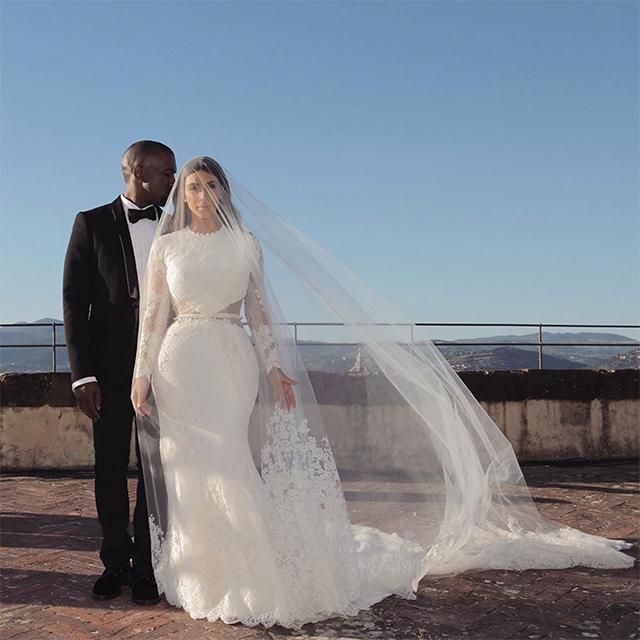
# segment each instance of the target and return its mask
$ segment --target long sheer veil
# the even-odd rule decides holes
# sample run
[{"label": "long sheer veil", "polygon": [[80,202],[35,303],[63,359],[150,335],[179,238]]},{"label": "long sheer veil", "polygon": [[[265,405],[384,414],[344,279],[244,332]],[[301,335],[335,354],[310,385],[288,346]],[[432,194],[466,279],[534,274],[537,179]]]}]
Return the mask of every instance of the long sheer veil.
[{"label": "long sheer veil", "polygon": [[[412,322],[337,259],[263,203],[225,169],[226,183],[216,196],[220,218],[248,264],[252,278],[243,309],[248,330],[261,364],[259,389],[248,429],[253,458],[272,508],[291,534],[273,550],[285,564],[295,557],[299,565],[295,577],[301,589],[312,589],[321,563],[325,580],[347,571],[357,576],[358,537],[371,527],[419,546],[418,560],[411,570],[411,590],[423,577],[483,569],[561,568],[578,565],[606,568],[631,567],[635,559],[620,551],[633,545],[592,535],[542,517],[533,503],[511,444],[429,339],[411,345],[406,329]],[[160,398],[153,397],[158,345],[151,362],[142,363],[139,343],[136,372],[150,381],[150,416],[136,415],[153,537],[154,569],[162,575],[162,546],[169,527],[163,471],[163,439]],[[181,170],[160,220],[154,247],[161,236],[178,231],[190,223],[184,192],[186,171],[204,158],[195,158]],[[297,311],[304,309],[307,319],[335,324],[322,340],[300,337],[280,303],[294,300]],[[277,365],[294,381],[296,406],[286,411],[266,369]],[[155,303],[153,280],[148,267],[140,312],[142,336],[146,316]],[[177,311],[170,309],[161,325],[153,328],[159,342]],[[357,600],[358,581],[353,579],[344,598]],[[348,351],[330,346],[334,342],[349,343]],[[184,380],[184,393],[189,394],[189,383]]]}]

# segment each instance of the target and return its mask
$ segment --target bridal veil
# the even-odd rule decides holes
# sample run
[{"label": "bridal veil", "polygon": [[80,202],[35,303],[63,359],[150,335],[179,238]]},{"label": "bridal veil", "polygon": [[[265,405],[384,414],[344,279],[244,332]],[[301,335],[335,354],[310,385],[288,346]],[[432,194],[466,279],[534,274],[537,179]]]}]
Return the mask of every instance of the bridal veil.
[{"label": "bridal veil", "polygon": [[[411,589],[416,590],[421,577],[485,569],[561,568],[578,565],[605,568],[631,567],[635,560],[621,551],[631,544],[588,534],[540,516],[531,498],[512,445],[430,340],[410,341],[411,321],[344,265],[288,221],[272,211],[225,169],[221,172],[223,189],[215,195],[219,216],[248,264],[251,276],[243,313],[261,365],[259,387],[248,429],[253,460],[269,496],[269,505],[291,533],[284,550],[274,546],[274,553],[326,564],[326,579],[341,568],[332,564],[335,548],[340,548],[346,563],[358,541],[345,534],[351,525],[376,528],[419,546],[421,555],[412,572]],[[136,415],[152,532],[155,569],[161,560],[159,549],[167,529],[167,509],[163,467],[162,428],[154,401],[153,363],[142,363],[139,344],[136,371],[150,381],[150,416]],[[205,157],[194,158],[180,171],[158,226],[157,236],[178,231],[190,222],[184,195],[185,176],[199,163],[218,163]],[[294,381],[295,406],[287,411],[267,371],[277,366]],[[152,275],[148,267],[140,311],[141,325],[155,301]],[[293,311],[285,312],[282,305],[293,308],[307,320],[333,324],[322,328],[293,326]],[[152,331],[159,341],[177,312],[169,308]],[[350,343],[350,350],[335,348],[334,343]],[[184,393],[189,393],[189,379],[184,379]],[[321,360],[325,371],[315,370]]]}]

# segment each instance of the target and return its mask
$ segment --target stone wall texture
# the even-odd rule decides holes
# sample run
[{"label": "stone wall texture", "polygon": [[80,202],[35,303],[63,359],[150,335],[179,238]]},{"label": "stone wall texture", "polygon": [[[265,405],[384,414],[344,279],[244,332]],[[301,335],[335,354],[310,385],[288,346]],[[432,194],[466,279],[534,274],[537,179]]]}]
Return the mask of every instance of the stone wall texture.
[{"label": "stone wall texture", "polygon": [[[640,401],[640,373],[636,370],[532,370],[525,371],[465,372],[460,377],[510,441],[520,461],[610,460],[638,458],[639,449]],[[75,406],[68,373],[27,374],[0,373],[0,452],[3,469],[7,471],[58,469],[91,469],[93,465],[92,423]],[[414,416],[399,404],[397,391],[384,379],[376,380],[312,371],[310,376],[340,469],[356,467],[392,471],[399,460],[428,468],[429,460],[412,460],[413,451],[380,446],[378,459],[360,460],[358,443],[363,439],[389,439],[388,425],[402,423],[417,429]],[[130,464],[135,467],[135,454],[132,446]],[[363,400],[365,394],[369,404],[366,411]]]}]

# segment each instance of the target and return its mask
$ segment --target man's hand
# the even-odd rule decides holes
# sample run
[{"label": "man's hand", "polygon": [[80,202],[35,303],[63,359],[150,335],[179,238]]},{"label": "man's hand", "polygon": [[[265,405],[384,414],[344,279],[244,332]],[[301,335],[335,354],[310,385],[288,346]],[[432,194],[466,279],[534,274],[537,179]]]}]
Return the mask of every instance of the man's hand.
[{"label": "man's hand", "polygon": [[97,382],[89,382],[75,388],[73,392],[78,405],[84,414],[93,421],[100,419],[101,401],[101,394],[99,386]]},{"label": "man's hand", "polygon": [[151,408],[146,400],[149,392],[149,380],[145,377],[138,377],[133,380],[131,399],[135,411],[140,415],[149,416],[151,412]]}]

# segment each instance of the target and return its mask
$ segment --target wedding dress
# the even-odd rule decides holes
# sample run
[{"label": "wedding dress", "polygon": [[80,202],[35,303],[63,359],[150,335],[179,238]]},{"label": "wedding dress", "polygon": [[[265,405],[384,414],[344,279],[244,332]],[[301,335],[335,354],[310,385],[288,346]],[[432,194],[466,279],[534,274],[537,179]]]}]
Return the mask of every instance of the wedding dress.
[{"label": "wedding dress", "polygon": [[[372,528],[351,525],[344,510],[329,515],[342,523],[332,535],[332,548],[315,555],[311,544],[318,538],[312,531],[302,547],[293,523],[279,513],[278,504],[270,504],[269,469],[263,468],[266,484],[257,472],[249,445],[247,427],[258,389],[258,362],[250,340],[237,315],[220,311],[238,300],[245,300],[249,322],[268,368],[278,365],[269,325],[259,324],[262,318],[259,297],[248,268],[224,227],[213,233],[196,233],[187,227],[177,232],[159,237],[154,243],[147,268],[152,289],[143,327],[136,376],[152,373],[142,365],[154,362],[153,380],[161,430],[160,447],[168,500],[168,525],[165,544],[160,544],[155,522],[155,576],[169,603],[183,607],[194,617],[269,626],[277,622],[286,625],[325,618],[336,613],[354,614],[392,593],[411,598],[411,586],[425,552],[420,546]],[[153,328],[174,309],[175,319],[163,336]],[[255,239],[247,237],[257,258],[259,247]],[[336,492],[331,477],[326,491]],[[310,455],[319,453],[309,446]]]},{"label": "wedding dress", "polygon": [[[152,414],[136,415],[149,509],[154,571],[159,589],[169,603],[184,608],[193,618],[290,627],[339,615],[353,615],[392,594],[412,599],[421,577],[484,568],[526,569],[586,565],[605,568],[629,567],[634,560],[620,551],[632,545],[591,535],[541,518],[531,500],[510,444],[440,356],[403,347],[393,329],[369,327],[362,306],[347,295],[351,274],[339,267],[339,287],[329,277],[336,264],[318,251],[305,253],[297,242],[300,235],[283,224],[266,227],[267,218],[252,221],[267,242],[281,246],[281,256],[346,325],[351,323],[359,344],[379,368],[378,374],[359,378],[364,394],[349,420],[328,432],[323,423],[338,410],[326,403],[320,409],[297,346],[266,277],[262,244],[247,224],[259,206],[210,159],[196,158],[181,170],[148,259],[134,378],[150,382]],[[195,231],[183,196],[188,177],[213,172],[223,193],[213,196],[223,225],[208,234]],[[275,368],[296,379],[296,406],[286,410],[275,397],[269,375]],[[382,438],[372,430],[380,420],[386,430]],[[397,409],[386,417],[383,407],[387,401]],[[342,481],[353,481],[346,501]],[[241,321],[242,308],[255,346]],[[303,270],[303,256],[314,268]],[[346,436],[366,426],[361,436]]]}]

